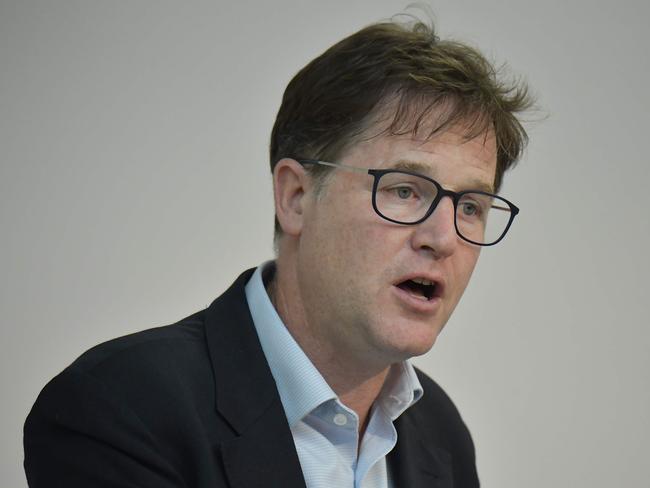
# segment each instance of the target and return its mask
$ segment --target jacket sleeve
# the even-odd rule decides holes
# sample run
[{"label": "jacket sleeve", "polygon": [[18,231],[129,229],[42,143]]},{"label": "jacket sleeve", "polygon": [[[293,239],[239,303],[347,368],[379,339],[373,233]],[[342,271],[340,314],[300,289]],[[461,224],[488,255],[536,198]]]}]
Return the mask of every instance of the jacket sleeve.
[{"label": "jacket sleeve", "polygon": [[82,371],[69,368],[53,380],[44,388],[27,418],[24,429],[25,471],[30,488],[92,488],[181,488],[187,486],[179,474],[160,452],[156,440],[138,416],[112,391],[97,379]]}]

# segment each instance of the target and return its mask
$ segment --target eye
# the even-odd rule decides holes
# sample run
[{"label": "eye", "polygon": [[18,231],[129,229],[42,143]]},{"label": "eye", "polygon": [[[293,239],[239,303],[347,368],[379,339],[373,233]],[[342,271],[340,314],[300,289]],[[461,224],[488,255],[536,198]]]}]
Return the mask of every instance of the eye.
[{"label": "eye", "polygon": [[473,217],[471,216],[476,216],[480,215],[480,211],[481,209],[479,205],[474,202],[469,201],[465,201],[458,204],[464,216]]},{"label": "eye", "polygon": [[493,199],[489,195],[480,193],[466,193],[461,198],[457,206],[457,216],[465,220],[476,222],[485,220]]},{"label": "eye", "polygon": [[397,187],[392,189],[392,190],[396,195],[398,198],[406,200],[407,199],[411,198],[414,194],[413,190],[409,187],[401,186],[403,187]]}]

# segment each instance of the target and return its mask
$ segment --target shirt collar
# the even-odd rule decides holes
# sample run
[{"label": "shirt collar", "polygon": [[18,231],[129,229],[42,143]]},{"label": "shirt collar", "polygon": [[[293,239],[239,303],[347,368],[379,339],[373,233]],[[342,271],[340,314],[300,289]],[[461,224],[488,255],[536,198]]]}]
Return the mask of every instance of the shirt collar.
[{"label": "shirt collar", "polygon": [[[337,397],[334,392],[288,331],[270,300],[263,281],[263,273],[274,269],[275,262],[268,261],[259,266],[245,287],[245,293],[253,321],[264,353],[277,386],[289,425],[293,426],[320,405]],[[422,388],[412,365],[407,361],[392,366],[386,381],[376,403],[394,420],[422,396]]]},{"label": "shirt collar", "polygon": [[403,412],[419,400],[423,394],[423,389],[413,366],[407,361],[403,361],[392,365],[376,403],[393,420],[397,419]]}]

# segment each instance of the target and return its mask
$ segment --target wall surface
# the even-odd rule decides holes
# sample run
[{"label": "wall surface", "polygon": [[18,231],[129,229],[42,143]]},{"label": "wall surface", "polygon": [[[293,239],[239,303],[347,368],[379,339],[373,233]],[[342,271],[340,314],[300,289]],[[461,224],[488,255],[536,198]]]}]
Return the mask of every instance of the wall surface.
[{"label": "wall surface", "polygon": [[[408,2],[382,0],[344,1],[200,2],[22,1],[0,0],[0,310],[0,381],[4,392],[0,420],[0,482],[5,487],[26,487],[22,467],[22,424],[41,387],[84,350],[105,339],[176,320],[207,305],[244,269],[272,257],[272,201],[267,159],[268,135],[285,85],[296,71],[333,42],[367,24],[402,11]],[[648,136],[650,107],[649,4],[643,1],[440,0],[432,3],[441,35],[467,40],[530,81],[542,108],[528,125],[531,142],[523,162],[507,178],[502,192],[523,209],[505,243],[484,251],[467,294],[432,351],[415,362],[441,383],[455,400],[475,438],[482,486],[504,488],[647,487],[647,461],[650,457],[650,340],[648,288],[650,242]]]}]

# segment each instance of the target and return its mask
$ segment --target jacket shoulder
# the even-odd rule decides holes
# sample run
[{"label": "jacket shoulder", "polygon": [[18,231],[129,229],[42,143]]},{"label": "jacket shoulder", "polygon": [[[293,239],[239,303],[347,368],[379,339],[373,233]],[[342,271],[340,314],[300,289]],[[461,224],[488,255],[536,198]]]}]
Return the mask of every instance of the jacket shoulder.
[{"label": "jacket shoulder", "polygon": [[[25,470],[31,487],[59,486],[120,486],[124,475],[137,486],[181,487],[189,480],[195,480],[189,485],[198,486],[197,477],[213,481],[219,478],[219,470],[210,457],[213,441],[231,437],[230,428],[219,420],[214,411],[215,400],[214,379],[205,338],[203,311],[174,324],[147,330],[112,340],[91,348],[47,384],[40,393],[24,425]],[[186,456],[191,450],[202,454],[195,457]]]},{"label": "jacket shoulder", "polygon": [[170,345],[175,346],[182,344],[198,346],[205,343],[204,336],[204,317],[205,311],[200,311],[173,324],[140,331],[106,341],[91,348],[78,357],[69,367],[90,373],[98,371],[103,367],[112,363],[127,360],[150,360],[161,350],[168,349]]},{"label": "jacket shoulder", "polygon": [[105,396],[123,402],[135,414],[153,430],[168,428],[170,418],[187,413],[188,409],[196,410],[213,404],[214,388],[212,369],[205,336],[204,312],[200,311],[174,324],[145,330],[107,341],[86,351],[44,388],[36,404],[56,398],[56,405],[66,405],[66,400],[55,393],[72,388],[93,389]]}]

